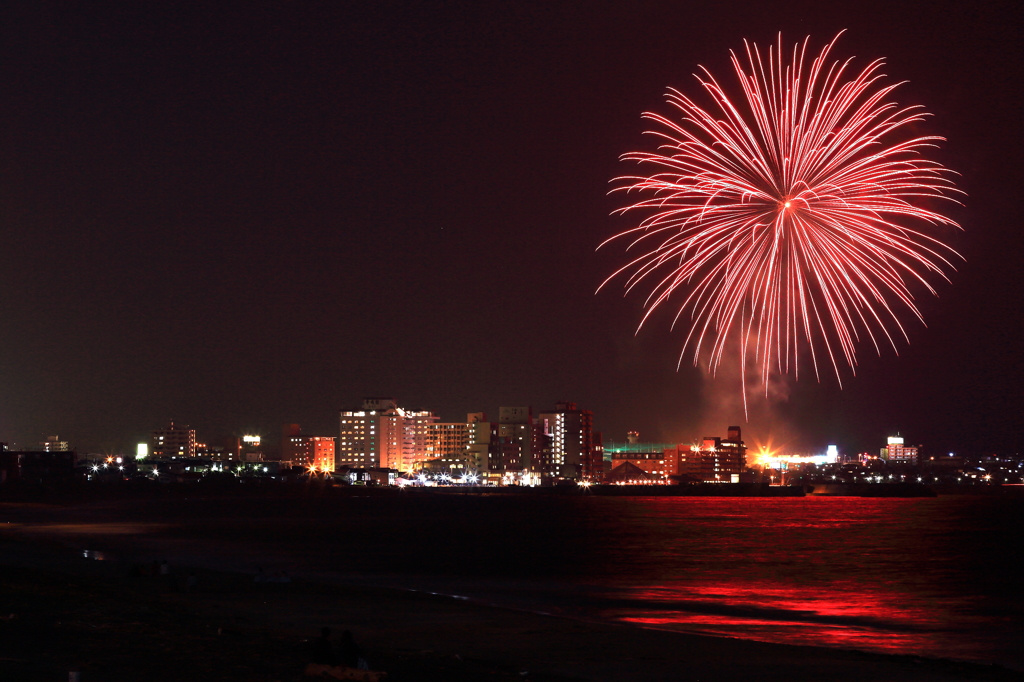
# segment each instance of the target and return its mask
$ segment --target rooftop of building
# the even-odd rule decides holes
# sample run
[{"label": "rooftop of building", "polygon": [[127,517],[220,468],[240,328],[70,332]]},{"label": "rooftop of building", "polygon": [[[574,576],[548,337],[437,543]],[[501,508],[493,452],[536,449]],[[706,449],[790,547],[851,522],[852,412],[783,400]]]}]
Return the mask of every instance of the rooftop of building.
[{"label": "rooftop of building", "polygon": [[603,444],[605,453],[618,454],[657,452],[662,452],[666,449],[675,449],[678,445],[674,443],[635,443],[609,442]]}]

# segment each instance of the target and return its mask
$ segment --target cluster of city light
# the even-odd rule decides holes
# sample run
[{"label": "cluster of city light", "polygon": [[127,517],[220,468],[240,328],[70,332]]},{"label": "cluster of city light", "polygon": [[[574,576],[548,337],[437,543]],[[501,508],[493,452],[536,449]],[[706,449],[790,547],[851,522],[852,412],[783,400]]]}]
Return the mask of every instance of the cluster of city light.
[{"label": "cluster of city light", "polygon": [[635,479],[631,480],[614,481],[614,485],[665,485],[669,483],[669,481],[664,479],[659,480],[645,479]]},{"label": "cluster of city light", "polygon": [[540,474],[534,472],[524,471],[522,472],[506,472],[502,478],[502,485],[510,486],[511,485],[518,485],[530,487],[536,487],[541,485],[541,478]]},{"label": "cluster of city light", "polygon": [[116,464],[118,471],[124,471],[123,458],[119,456],[116,457],[112,456],[108,456],[102,464],[93,463],[90,468],[92,473],[97,473],[102,469],[109,469]]},{"label": "cluster of city light", "polygon": [[411,478],[399,478],[396,483],[401,487],[415,486],[430,487],[460,485],[476,485],[480,483],[480,478],[476,473],[465,472],[460,475],[456,475],[446,472],[441,472],[433,474],[424,471]]}]

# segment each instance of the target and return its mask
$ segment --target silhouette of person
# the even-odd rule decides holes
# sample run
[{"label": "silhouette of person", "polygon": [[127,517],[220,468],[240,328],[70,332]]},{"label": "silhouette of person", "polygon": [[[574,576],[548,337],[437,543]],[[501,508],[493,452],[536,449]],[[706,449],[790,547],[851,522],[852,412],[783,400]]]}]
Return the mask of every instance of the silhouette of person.
[{"label": "silhouette of person", "polygon": [[340,664],[352,668],[366,668],[366,663],[362,659],[362,652],[354,640],[351,631],[345,630],[342,634],[338,649],[338,657]]},{"label": "silhouette of person", "polygon": [[313,642],[311,653],[311,662],[319,664],[334,666],[338,665],[338,657],[330,640],[331,630],[329,627],[323,627],[321,631],[321,636]]}]

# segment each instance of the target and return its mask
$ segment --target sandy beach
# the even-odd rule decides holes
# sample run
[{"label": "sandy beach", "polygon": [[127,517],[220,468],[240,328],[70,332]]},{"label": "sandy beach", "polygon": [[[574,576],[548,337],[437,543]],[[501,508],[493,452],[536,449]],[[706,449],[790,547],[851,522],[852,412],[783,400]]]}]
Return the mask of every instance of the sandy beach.
[{"label": "sandy beach", "polygon": [[[212,569],[208,566],[172,565],[170,577],[160,575],[138,557],[86,555],[75,547],[116,545],[132,532],[132,524],[31,524],[30,519],[49,515],[47,506],[0,505],[0,677],[4,680],[65,680],[71,671],[81,672],[81,680],[302,680],[310,643],[326,625],[336,636],[349,629],[374,669],[387,671],[391,680],[830,680],[1024,680],[1024,674],[995,666],[700,636],[496,608],[423,593],[322,584],[297,577],[289,583],[259,583],[252,574]],[[154,560],[159,547],[149,546]]]}]

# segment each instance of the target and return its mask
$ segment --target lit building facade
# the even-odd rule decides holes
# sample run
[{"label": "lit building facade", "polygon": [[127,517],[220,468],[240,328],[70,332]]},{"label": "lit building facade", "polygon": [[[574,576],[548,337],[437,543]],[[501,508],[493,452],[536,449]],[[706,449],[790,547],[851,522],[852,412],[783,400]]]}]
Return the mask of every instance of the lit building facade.
[{"label": "lit building facade", "polygon": [[428,411],[415,411],[398,407],[393,398],[368,398],[363,401],[362,410],[340,411],[340,427],[336,458],[339,465],[366,468],[387,468],[402,471],[410,471],[423,467],[428,460],[429,425],[437,423],[437,417]]},{"label": "lit building facade", "polygon": [[746,447],[742,440],[740,426],[729,426],[727,438],[713,437],[705,437],[701,442],[690,445],[683,444],[665,447],[664,454],[666,476],[685,480],[705,482],[738,482],[740,476],[746,468]]},{"label": "lit building facade", "polygon": [[195,430],[191,429],[186,425],[175,425],[173,420],[166,429],[152,431],[150,453],[154,458],[177,457],[183,457],[192,458],[196,457],[196,441]]},{"label": "lit building facade", "polygon": [[578,409],[577,404],[570,402],[558,402],[553,411],[540,414],[538,418],[547,425],[545,431],[551,438],[551,465],[555,476],[565,479],[580,480],[599,480],[603,471],[602,462],[595,462],[595,451],[593,447],[593,415],[591,411]]},{"label": "lit building facade", "polygon": [[509,475],[526,473],[532,470],[534,454],[534,445],[535,431],[531,407],[527,406],[499,407],[499,421],[492,425],[491,441],[488,456],[488,474],[493,479],[505,480]]},{"label": "lit building facade", "polygon": [[401,423],[403,437],[401,450],[393,453],[383,466],[400,471],[417,470],[423,468],[428,460],[427,449],[430,425],[436,423],[438,418],[431,411],[421,410],[404,410],[399,407],[398,412],[403,413]]},{"label": "lit building facade", "polygon": [[467,466],[469,471],[485,477],[490,470],[489,453],[491,444],[492,424],[488,422],[485,413],[480,412],[467,414]]},{"label": "lit building facade", "polygon": [[289,437],[287,441],[287,450],[282,453],[282,460],[291,462],[293,466],[303,466],[325,472],[333,472],[335,468],[335,441],[334,437],[298,435]]},{"label": "lit building facade", "polygon": [[426,459],[430,462],[432,467],[438,467],[443,471],[464,470],[468,469],[468,451],[470,426],[469,422],[458,422],[448,423],[437,422],[426,424]]},{"label": "lit building facade", "polygon": [[741,430],[739,426],[729,426],[727,439],[706,437],[701,448],[701,474],[705,482],[738,482],[740,475],[746,467],[746,449],[741,437]]},{"label": "lit building facade", "polygon": [[555,451],[553,436],[549,429],[548,419],[538,418],[533,427],[534,431],[532,446],[532,463],[531,470],[540,476],[542,481],[551,482],[559,477],[563,458],[562,453]]},{"label": "lit building facade", "polygon": [[641,470],[653,479],[667,481],[670,475],[678,473],[672,465],[678,450],[676,445],[661,443],[640,443],[638,437],[632,437],[635,432],[631,432],[626,443],[610,443],[604,447],[604,451],[611,457],[611,473],[626,463]]},{"label": "lit building facade", "polygon": [[[264,456],[261,445],[263,439],[258,435],[245,435],[241,437],[232,437],[225,439],[223,447],[217,454],[217,459],[230,462],[257,462],[264,461]],[[296,431],[296,435],[302,432]]]},{"label": "lit building facade", "polygon": [[336,457],[338,465],[363,469],[379,466],[379,458],[380,420],[376,410],[369,410],[341,411],[340,416],[340,433],[337,446]]},{"label": "lit building facade", "polygon": [[887,446],[881,450],[880,457],[890,463],[917,465],[919,460],[919,447],[913,446],[905,445],[903,437],[898,436],[887,437]]}]

